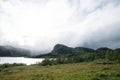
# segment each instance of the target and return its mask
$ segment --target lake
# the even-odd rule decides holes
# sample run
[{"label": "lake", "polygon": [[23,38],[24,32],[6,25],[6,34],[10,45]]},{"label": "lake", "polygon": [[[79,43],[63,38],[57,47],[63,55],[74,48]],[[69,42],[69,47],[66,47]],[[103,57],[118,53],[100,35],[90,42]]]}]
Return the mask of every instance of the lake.
[{"label": "lake", "polygon": [[0,64],[3,64],[7,63],[11,64],[16,63],[22,63],[28,65],[35,64],[43,61],[45,59],[43,58],[33,58],[19,57],[0,57]]}]

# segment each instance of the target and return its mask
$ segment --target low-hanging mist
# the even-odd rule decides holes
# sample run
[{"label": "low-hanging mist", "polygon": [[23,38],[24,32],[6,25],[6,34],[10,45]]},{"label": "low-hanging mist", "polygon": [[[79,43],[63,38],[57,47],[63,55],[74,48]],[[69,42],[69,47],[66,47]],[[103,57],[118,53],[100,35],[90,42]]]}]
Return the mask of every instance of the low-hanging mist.
[{"label": "low-hanging mist", "polygon": [[115,48],[120,47],[120,0],[0,0],[0,45],[9,45],[30,49],[42,51],[51,51],[54,46],[54,45],[58,43],[73,47],[80,46],[93,48],[104,47]]}]

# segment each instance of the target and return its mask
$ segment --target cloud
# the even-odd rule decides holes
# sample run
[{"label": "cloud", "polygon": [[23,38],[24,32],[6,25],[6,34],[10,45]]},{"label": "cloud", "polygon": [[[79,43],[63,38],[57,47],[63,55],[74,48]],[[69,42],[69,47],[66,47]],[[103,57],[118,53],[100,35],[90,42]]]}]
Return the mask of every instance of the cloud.
[{"label": "cloud", "polygon": [[120,39],[119,35],[120,25],[120,1],[118,0],[1,0],[0,3],[0,44],[3,45],[11,45],[21,47],[43,51],[50,51],[53,47],[55,44],[59,43],[74,47],[79,46],[89,47],[94,48],[102,47],[103,46],[113,48],[120,47]]}]

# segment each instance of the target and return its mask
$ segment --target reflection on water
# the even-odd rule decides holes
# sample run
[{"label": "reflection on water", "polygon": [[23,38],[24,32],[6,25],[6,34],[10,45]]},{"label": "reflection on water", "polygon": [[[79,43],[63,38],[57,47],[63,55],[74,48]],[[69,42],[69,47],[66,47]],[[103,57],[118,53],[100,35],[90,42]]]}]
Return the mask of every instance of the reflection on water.
[{"label": "reflection on water", "polygon": [[17,57],[0,57],[0,64],[9,63],[9,64],[16,63],[22,63],[28,65],[35,64],[43,61],[45,59],[43,58],[31,58]]}]

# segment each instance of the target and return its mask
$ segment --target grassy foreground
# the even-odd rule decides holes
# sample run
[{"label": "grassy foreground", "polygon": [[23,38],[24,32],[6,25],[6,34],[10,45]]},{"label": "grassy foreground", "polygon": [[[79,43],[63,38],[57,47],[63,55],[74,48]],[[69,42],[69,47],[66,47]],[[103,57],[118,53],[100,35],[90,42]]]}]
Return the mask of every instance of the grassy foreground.
[{"label": "grassy foreground", "polygon": [[11,67],[0,69],[0,80],[120,80],[120,64],[101,65],[97,65],[94,63],[77,63],[75,64],[65,64],[50,66],[42,66],[38,65],[28,66],[21,66]]}]

